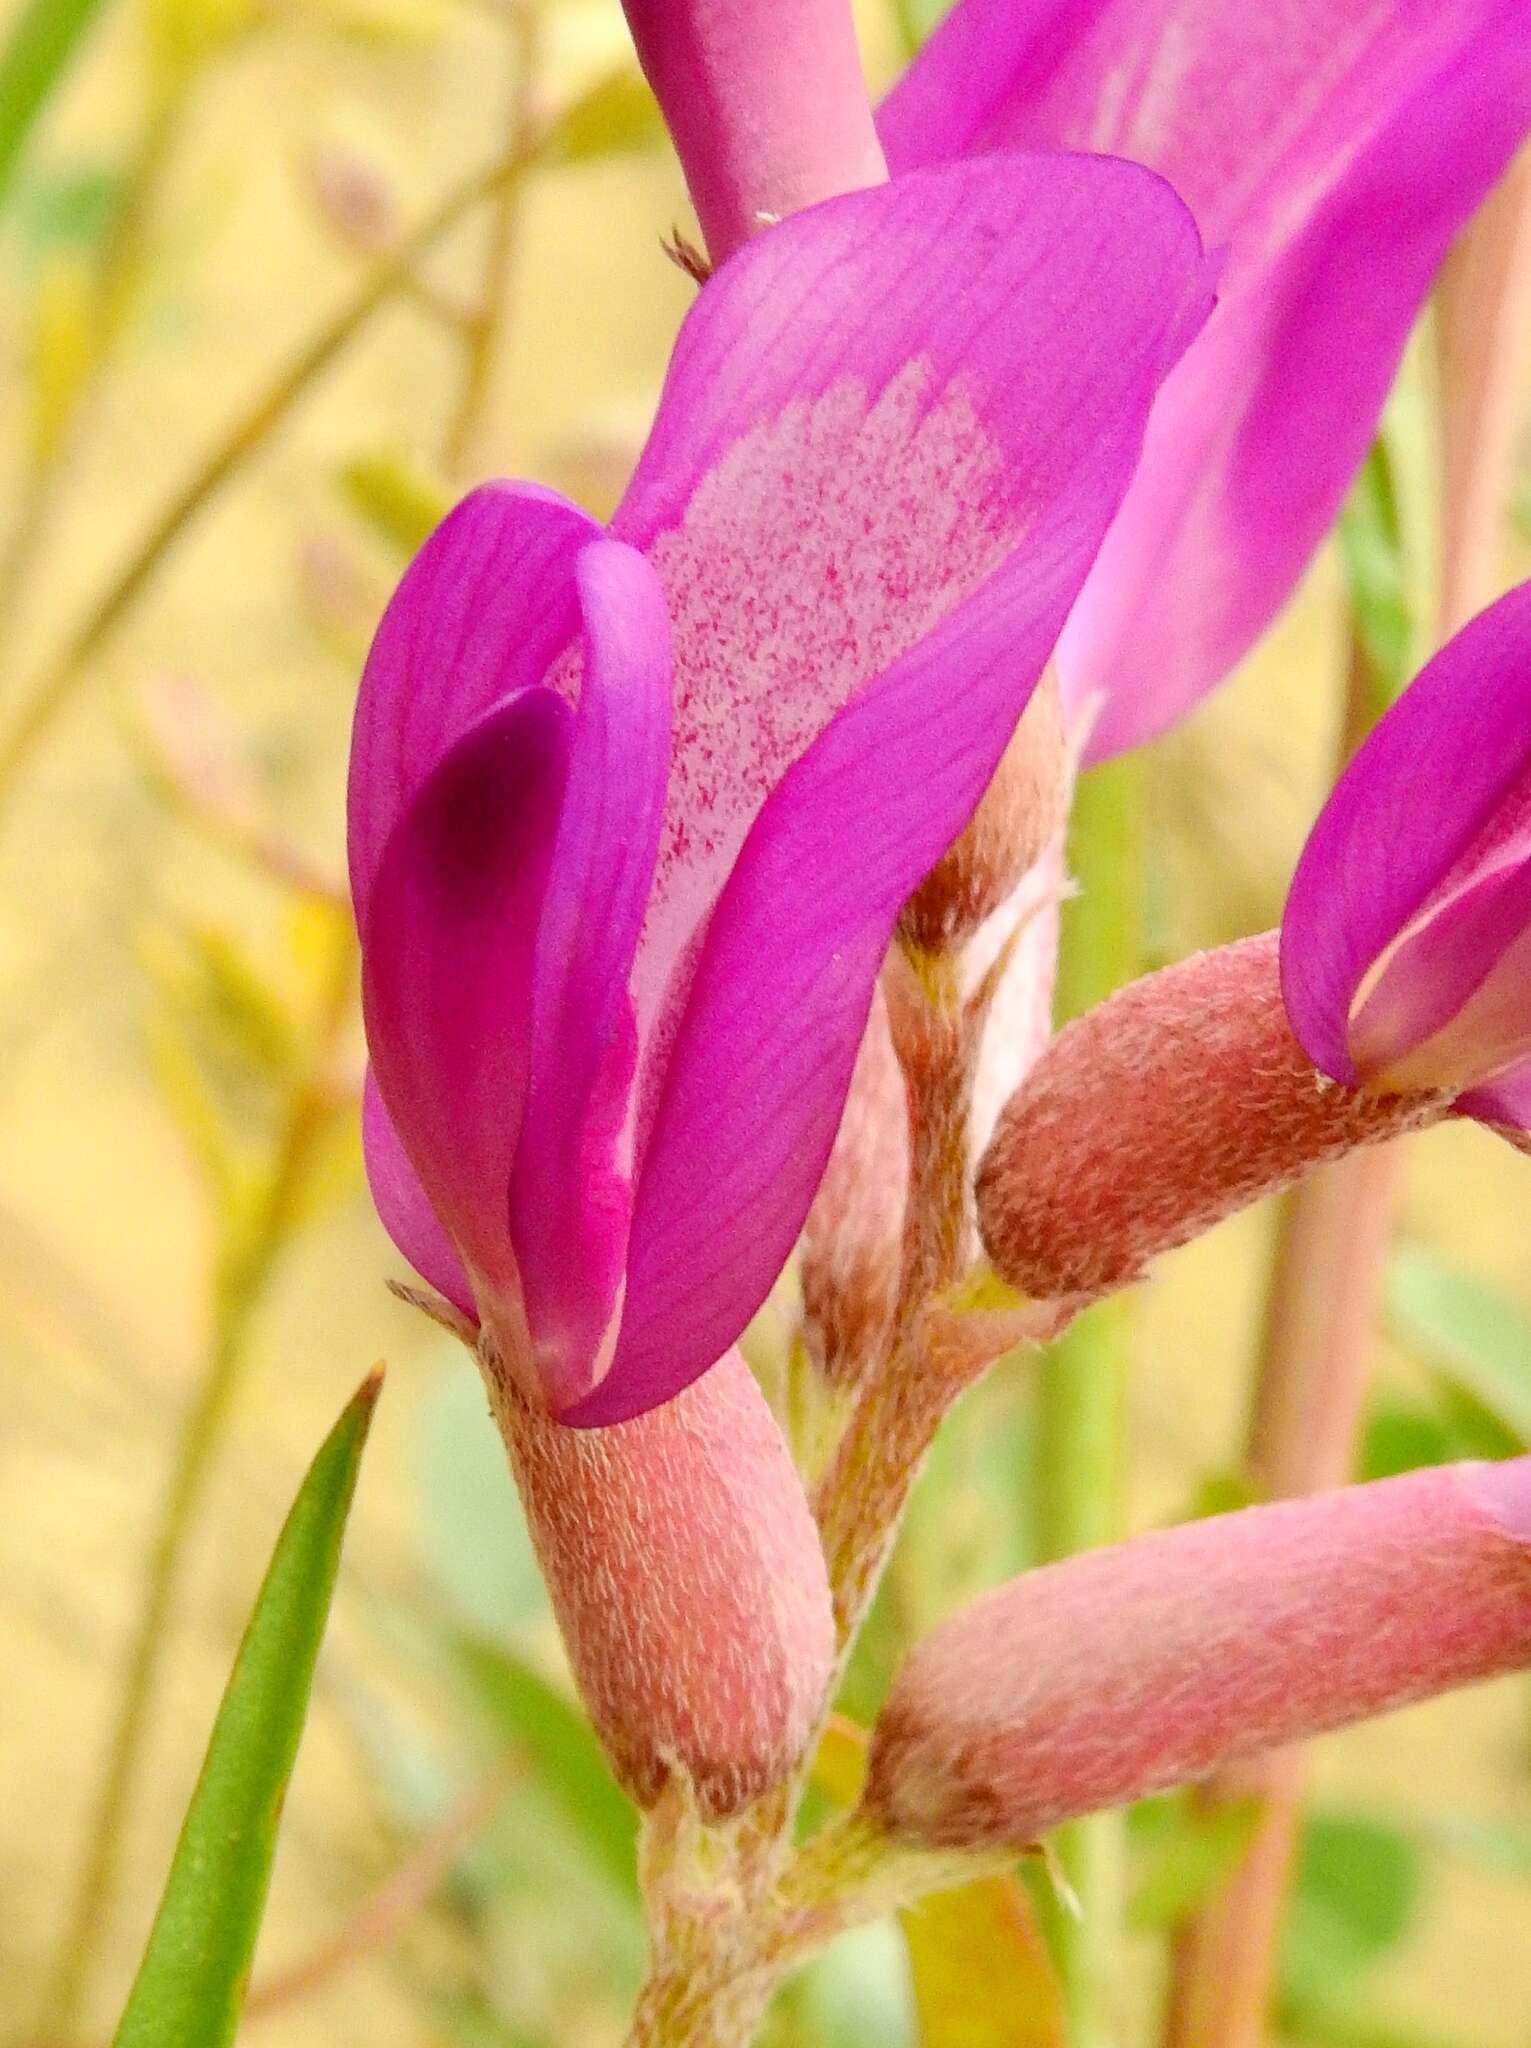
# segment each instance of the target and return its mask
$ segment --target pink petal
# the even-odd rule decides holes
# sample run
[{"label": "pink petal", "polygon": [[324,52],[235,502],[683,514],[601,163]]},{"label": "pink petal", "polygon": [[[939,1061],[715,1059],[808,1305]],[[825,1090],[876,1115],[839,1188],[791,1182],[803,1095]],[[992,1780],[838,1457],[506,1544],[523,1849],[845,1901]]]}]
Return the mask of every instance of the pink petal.
[{"label": "pink petal", "polygon": [[1181,1526],[1032,1572],[964,1609],[923,1642],[900,1673],[873,1742],[869,1800],[896,1831],[929,1843],[1025,1843],[1067,1818],[1207,1776],[1235,1761],[1477,1679],[1531,1665],[1531,1458],[1501,1464],[1453,1466]]},{"label": "pink petal", "polygon": [[543,678],[552,660],[576,636],[580,621],[573,566],[580,551],[601,529],[581,510],[536,485],[496,483],[475,490],[446,518],[412,561],[381,621],[364,672],[354,721],[348,804],[348,836],[353,898],[360,924],[366,917],[372,883],[390,833],[411,800],[454,742],[495,706]]},{"label": "pink petal", "polygon": [[1414,1017],[1426,1031],[1441,1020],[1431,984],[1456,1008],[1524,926],[1526,910],[1513,870],[1481,900],[1465,888],[1473,858],[1490,867],[1517,794],[1531,774],[1531,586],[1530,582],[1509,593],[1448,643],[1380,722],[1342,777],[1309,837],[1292,884],[1282,928],[1282,986],[1293,1027],[1313,1061],[1334,1078],[1353,1086],[1360,1080],[1352,1034],[1358,996],[1371,973],[1442,890],[1457,906],[1433,935],[1428,924],[1396,956],[1396,972],[1421,978],[1426,987],[1397,1012]]},{"label": "pink petal", "polygon": [[368,1181],[380,1219],[396,1247],[423,1278],[467,1316],[477,1316],[472,1291],[456,1249],[436,1215],[403,1146],[380,1093],[375,1076],[369,1068],[365,1081],[362,1105],[362,1134]]},{"label": "pink petal", "polygon": [[[768,1289],[800,1228],[832,1142],[875,976],[899,906],[970,815],[1032,690],[1132,466],[1152,392],[1206,305],[1201,255],[1182,209],[1161,183],[1129,167],[1080,159],[995,160],[832,202],[765,235],[726,265],[683,331],[657,432],[617,524],[635,539],[681,521],[650,546],[676,621],[677,725],[668,826],[637,984],[653,1006],[677,962],[674,1035],[647,1103],[624,1316],[610,1376],[567,1420],[607,1424],[674,1394],[733,1341]],[[700,950],[687,944],[716,897]]]},{"label": "pink petal", "polygon": [[[1095,547],[1096,493],[1118,493],[1141,430],[1141,406],[1207,313],[1208,281],[1192,224],[1173,193],[1136,167],[1081,159],[1008,158],[932,171],[809,209],[746,245],[710,282],[681,330],[655,428],[613,530],[649,554],[664,584],[676,633],[674,765],[652,913],[637,974],[641,1016],[650,1017],[768,794],[844,703],[985,584],[1051,518],[1085,520]],[[1012,726],[1032,683],[1019,679],[1007,698]],[[1086,482],[1072,474],[1088,450]]]},{"label": "pink petal", "polygon": [[[1428,903],[1390,955],[1376,983],[1356,1001],[1351,1022],[1350,1045],[1358,1070],[1372,1087],[1463,1088],[1531,1055],[1531,847],[1523,830],[1513,863],[1486,871],[1470,850],[1463,863],[1479,870],[1454,888],[1439,906]],[[1516,792],[1523,803],[1530,790]]]},{"label": "pink petal", "polygon": [[362,938],[364,1015],[377,1088],[433,1209],[458,1250],[482,1315],[499,1303],[514,1319],[521,1287],[509,1239],[508,1190],[529,1078],[533,946],[566,776],[572,715],[563,699],[539,686],[500,704],[451,748],[416,793],[387,841],[374,878]]},{"label": "pink petal", "polygon": [[540,913],[532,980],[530,1083],[510,1194],[511,1231],[542,1376],[556,1408],[583,1394],[598,1376],[602,1343],[618,1302],[631,1198],[631,1090],[637,1047],[628,979],[647,905],[661,823],[669,757],[671,660],[669,620],[656,578],[643,558],[621,543],[603,540],[584,549],[576,571],[585,622],[582,674],[567,784]]},{"label": "pink petal", "polygon": [[879,126],[894,171],[994,148],[1049,146],[1113,151],[1160,170],[1187,199],[1210,245],[1227,245],[1217,313],[1166,385],[1151,423],[1141,469],[1060,646],[1060,671],[1073,703],[1108,693],[1090,748],[1096,759],[1162,731],[1218,682],[1279,609],[1328,525],[1371,434],[1405,339],[1448,243],[1504,167],[1531,120],[1531,13],[1517,0],[1443,0],[1440,5],[1378,6],[1375,0],[1280,0],[1234,9],[1216,0],[1068,0],[1024,8],[1008,0],[962,0],[884,107]]},{"label": "pink petal", "polygon": [[1504,1072],[1488,1085],[1471,1091],[1460,1099],[1457,1105],[1461,1112],[1489,1125],[1500,1127],[1507,1133],[1531,1133],[1531,1058]]}]

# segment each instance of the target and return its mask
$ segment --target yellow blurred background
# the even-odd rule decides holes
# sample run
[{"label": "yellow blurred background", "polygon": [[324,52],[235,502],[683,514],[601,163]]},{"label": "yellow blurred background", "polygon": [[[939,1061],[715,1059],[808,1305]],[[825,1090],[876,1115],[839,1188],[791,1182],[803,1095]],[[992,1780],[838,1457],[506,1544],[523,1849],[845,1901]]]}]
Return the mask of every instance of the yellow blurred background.
[{"label": "yellow blurred background", "polygon": [[[557,1657],[468,1360],[383,1286],[398,1271],[361,1181],[351,1102],[360,1063],[341,882],[346,737],[360,658],[411,537],[441,497],[488,473],[527,474],[609,510],[650,417],[670,340],[694,289],[659,246],[689,215],[677,170],[634,85],[615,0],[221,0],[106,3],[31,141],[0,221],[5,516],[37,532],[0,615],[0,730],[9,730],[166,510],[245,419],[249,443],[62,684],[57,716],[0,769],[0,1732],[0,2039],[33,2042],[101,1779],[178,1430],[220,1358],[228,1400],[175,1585],[110,1916],[97,1927],[81,2039],[105,2039],[142,1941],[218,1695],[269,1546],[309,1454],[374,1358],[390,1368],[286,1821],[256,1983],[319,1954],[459,1798],[487,1805],[495,1736],[464,1702],[434,1643],[444,1617],[505,1635],[554,1672]],[[274,2047],[615,2042],[638,1951],[632,1913],[601,1890],[529,1760],[432,1895],[245,2028]],[[1256,659],[1149,763],[1154,942],[1166,956],[1272,923],[1331,758],[1343,628],[1332,550]],[[1140,1299],[1132,1393],[1132,1527],[1184,1512],[1200,1481],[1235,1465],[1272,1217],[1256,1212],[1170,1259]],[[1523,2048],[1531,2039],[1531,1876],[1443,1850],[1422,1856],[1420,1909],[1365,1982],[1376,2048]],[[1319,1798],[1413,1836],[1448,1820],[1531,1828],[1531,1695],[1509,1681],[1328,1741],[1318,1756]],[[1412,1150],[1403,1232],[1531,1311],[1527,1165],[1481,1132],[1432,1133]],[[906,2041],[898,1947],[875,1937],[782,2021],[788,2041]],[[406,267],[396,239],[512,145],[516,127],[553,136],[544,160]],[[1151,2041],[1156,1943],[1139,1933],[1123,1994],[1123,2048]],[[1009,1510],[991,1472],[975,1506],[960,1465],[938,1515],[948,1534]],[[89,295],[126,191],[135,217],[104,327]],[[326,366],[287,389],[305,346],[382,280]],[[897,23],[873,0],[863,9],[869,69],[885,81],[899,58]],[[1427,1383],[1420,1361],[1386,1343],[1378,1375],[1406,1406]],[[1012,1374],[960,1428],[1027,1394]],[[1531,550],[1507,532],[1505,580],[1531,571]],[[950,1604],[953,1579],[936,1573],[914,1606]]]}]

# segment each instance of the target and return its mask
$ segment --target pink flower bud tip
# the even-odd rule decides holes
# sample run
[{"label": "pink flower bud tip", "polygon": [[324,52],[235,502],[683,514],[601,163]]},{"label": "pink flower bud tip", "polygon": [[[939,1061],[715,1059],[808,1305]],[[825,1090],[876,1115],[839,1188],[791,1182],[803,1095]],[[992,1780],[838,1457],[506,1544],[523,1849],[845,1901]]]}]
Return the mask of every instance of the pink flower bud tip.
[{"label": "pink flower bud tip", "polygon": [[880,993],[873,1000],[837,1138],[803,1233],[801,1276],[805,1336],[815,1364],[832,1386],[853,1385],[879,1354],[892,1327],[899,1285],[903,1226],[909,1175],[908,1113],[904,1077],[891,1037],[885,1004]]},{"label": "pink flower bud tip", "polygon": [[713,1819],[735,1813],[788,1774],[815,1725],[834,1654],[834,1631],[822,1552],[803,1491],[780,1433],[741,1355],[735,1350],[666,1406],[601,1431],[575,1430],[532,1411],[509,1384],[493,1382],[493,1397],[579,1688],[620,1779],[639,1804],[651,1805],[676,1768],[686,1775],[701,1810]]},{"label": "pink flower bud tip", "polygon": [[1099,1295],[1138,1279],[1152,1257],[1189,1240],[1235,1210],[1345,1152],[1436,1120],[1448,1105],[1435,1095],[1376,1096],[1341,1086],[1320,1075],[1292,1033],[1278,980],[1278,934],[1270,933],[1202,954],[1132,984],[1060,1032],[1004,1109],[979,1171],[979,1225],[994,1265],[1012,1284],[1041,1299]]},{"label": "pink flower bud tip", "polygon": [[1531,1665],[1531,1457],[1500,1464],[1448,1467],[1180,1526],[1029,1573],[964,1609],[919,1646],[899,1676],[873,1741],[868,1801],[896,1833],[931,1844],[1024,1844],[1065,1819],[1207,1776],[1233,1762],[1475,1680]]},{"label": "pink flower bud tip", "polygon": [[974,814],[962,833],[905,905],[898,927],[904,943],[928,953],[960,949],[1011,896],[1023,878],[1040,860],[1065,819],[1071,775],[1068,743],[1056,674],[1050,667],[1039,683]]}]

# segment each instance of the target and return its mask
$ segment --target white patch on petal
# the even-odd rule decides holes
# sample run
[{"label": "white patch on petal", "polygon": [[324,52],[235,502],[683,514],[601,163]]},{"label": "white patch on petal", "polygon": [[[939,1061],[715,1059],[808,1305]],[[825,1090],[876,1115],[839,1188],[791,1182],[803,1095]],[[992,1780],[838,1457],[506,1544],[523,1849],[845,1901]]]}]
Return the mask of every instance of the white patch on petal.
[{"label": "white patch on petal", "polygon": [[933,393],[929,368],[911,363],[870,405],[863,384],[849,376],[741,437],[700,482],[681,521],[649,550],[669,602],[675,637],[676,693],[673,766],[654,899],[640,954],[640,1005],[651,1012],[657,989],[715,898],[765,798],[838,710],[968,596],[1017,544],[1028,518],[1012,471],[960,381]]}]

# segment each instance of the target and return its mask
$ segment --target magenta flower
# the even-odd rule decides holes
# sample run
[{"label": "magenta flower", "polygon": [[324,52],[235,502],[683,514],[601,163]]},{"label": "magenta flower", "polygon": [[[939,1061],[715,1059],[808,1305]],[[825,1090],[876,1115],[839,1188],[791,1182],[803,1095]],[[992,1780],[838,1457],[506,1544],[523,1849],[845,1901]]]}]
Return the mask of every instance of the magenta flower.
[{"label": "magenta flower", "polygon": [[1480,615],[1445,647],[1383,718],[1342,777],[1311,834],[1295,875],[1281,931],[1281,985],[1293,1027],[1314,1064],[1337,1081],[1376,1093],[1447,1092],[1462,1112],[1513,1130],[1531,1128],[1531,584],[1527,582]]},{"label": "magenta flower", "polygon": [[370,1175],[383,1220],[409,1260],[461,1309],[482,1319],[527,1396],[572,1423],[611,1423],[664,1401],[721,1357],[764,1296],[796,1237],[830,1148],[876,973],[900,906],[973,810],[1055,641],[1135,466],[1152,396],[1210,307],[1208,269],[1188,213],[1162,180],[1134,165],[1089,158],[991,157],[833,200],[762,234],[722,267],[684,323],[652,436],[608,536],[578,509],[530,485],[486,487],[451,514],[409,570],[377,633],[358,704],[350,795],[350,850],[373,1073],[365,1115]]},{"label": "magenta flower", "polygon": [[1060,675],[1073,706],[1104,696],[1090,751],[1101,758],[1164,730],[1222,678],[1274,616],[1324,533],[1372,432],[1409,329],[1445,251],[1531,125],[1531,11],[1519,0],[1278,0],[1047,0],[962,0],[883,107],[879,128],[893,172],[1000,147],[1112,150],[1162,172],[1189,203],[1208,245],[1225,249],[1217,312],[1164,387],[1149,428],[1143,463],[1059,646]]}]

